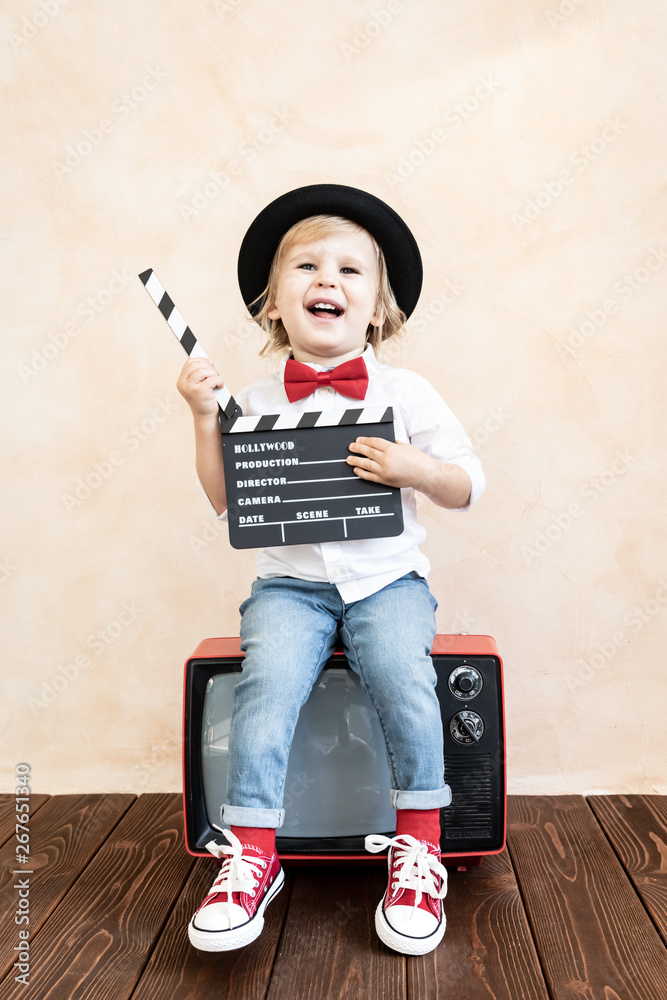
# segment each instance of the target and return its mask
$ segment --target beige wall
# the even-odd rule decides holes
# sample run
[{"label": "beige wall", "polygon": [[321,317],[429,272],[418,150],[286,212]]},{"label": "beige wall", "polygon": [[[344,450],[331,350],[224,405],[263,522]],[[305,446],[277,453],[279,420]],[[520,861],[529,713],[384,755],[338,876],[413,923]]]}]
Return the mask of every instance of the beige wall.
[{"label": "beige wall", "polygon": [[207,2],[8,0],[0,17],[3,116],[0,245],[3,314],[2,401],[6,441],[2,550],[3,674],[0,714],[5,787],[13,787],[13,764],[29,761],[36,791],[179,789],[182,662],[202,637],[238,634],[238,607],[253,579],[254,553],[232,550],[208,513],[194,480],[191,418],[174,385],[184,356],[135,275],[152,265],[235,390],[264,373],[256,330],[246,320],[235,276],[237,246],[251,219],[270,199],[295,186],[327,180],[364,187],[393,204],[414,229],[425,260],[425,285],[404,352],[390,359],[428,376],[476,440],[488,476],[488,492],[468,516],[422,504],[440,631],[492,633],[505,659],[510,791],[666,791],[664,671],[667,595],[664,500],[667,249],[665,195],[667,7],[658,0],[488,0],[479,3],[226,0]]}]

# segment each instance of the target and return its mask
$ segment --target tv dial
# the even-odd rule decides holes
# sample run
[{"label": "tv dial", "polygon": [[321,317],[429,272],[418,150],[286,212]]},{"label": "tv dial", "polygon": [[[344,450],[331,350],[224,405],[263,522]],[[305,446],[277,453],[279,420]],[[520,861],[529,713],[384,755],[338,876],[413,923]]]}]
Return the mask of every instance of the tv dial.
[{"label": "tv dial", "polygon": [[466,664],[464,664],[455,668],[451,673],[448,681],[450,692],[458,699],[462,701],[469,701],[478,695],[482,688],[483,682],[481,674],[476,668]]},{"label": "tv dial", "polygon": [[450,719],[449,730],[450,734],[455,741],[462,745],[469,745],[478,743],[484,732],[484,723],[481,717],[475,712],[468,710],[461,710]]}]

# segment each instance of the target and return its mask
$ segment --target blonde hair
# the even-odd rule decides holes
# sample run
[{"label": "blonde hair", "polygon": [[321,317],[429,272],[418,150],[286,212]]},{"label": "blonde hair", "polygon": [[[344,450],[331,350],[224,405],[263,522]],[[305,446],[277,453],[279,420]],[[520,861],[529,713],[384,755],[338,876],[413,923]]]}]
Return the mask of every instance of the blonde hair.
[{"label": "blonde hair", "polygon": [[299,221],[284,234],[273,257],[266,289],[249,305],[256,308],[253,318],[268,335],[268,340],[259,353],[265,355],[284,350],[289,347],[289,337],[281,319],[273,320],[267,316],[275,299],[280,268],[285,256],[295,244],[317,241],[333,235],[365,232],[370,236],[376,255],[378,284],[376,311],[382,318],[382,322],[376,326],[370,323],[366,332],[366,343],[376,347],[382,342],[402,332],[406,319],[404,312],[399,308],[389,281],[384,253],[374,237],[360,225],[346,218],[332,215],[316,215]]}]

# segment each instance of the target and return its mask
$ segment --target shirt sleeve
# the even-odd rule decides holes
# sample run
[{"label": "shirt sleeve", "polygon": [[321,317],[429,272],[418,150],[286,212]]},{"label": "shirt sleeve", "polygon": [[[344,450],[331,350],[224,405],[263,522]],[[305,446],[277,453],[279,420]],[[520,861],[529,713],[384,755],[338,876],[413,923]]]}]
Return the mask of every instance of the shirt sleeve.
[{"label": "shirt sleeve", "polygon": [[227,508],[220,514],[218,514],[211,502],[198,477],[196,477],[196,481],[205,499],[205,501],[208,506],[210,511],[216,519],[224,521],[228,520],[228,513]]},{"label": "shirt sleeve", "polygon": [[[203,495],[211,513],[217,519],[223,521],[228,521],[228,512],[227,508],[220,514],[218,514],[211,502],[197,475],[196,481]],[[236,400],[244,415],[249,415],[248,402],[246,389],[242,389],[235,397]]]},{"label": "shirt sleeve", "polygon": [[484,492],[486,481],[480,460],[473,452],[471,441],[460,423],[444,401],[427,380],[415,374],[415,382],[409,389],[410,402],[405,413],[406,426],[410,443],[441,463],[450,463],[460,466],[468,475],[471,482],[471,496],[468,505],[454,510],[468,511],[472,505]]}]

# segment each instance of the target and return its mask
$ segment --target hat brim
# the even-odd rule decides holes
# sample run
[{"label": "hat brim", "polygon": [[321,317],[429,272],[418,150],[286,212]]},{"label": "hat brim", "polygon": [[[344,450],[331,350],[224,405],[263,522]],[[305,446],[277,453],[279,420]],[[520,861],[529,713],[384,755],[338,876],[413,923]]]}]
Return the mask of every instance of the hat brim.
[{"label": "hat brim", "polygon": [[272,261],[281,239],[294,224],[306,218],[322,214],[340,216],[356,222],[372,234],[384,253],[390,283],[398,305],[408,318],[413,311],[420,295],[422,283],[422,262],[417,244],[409,228],[398,214],[387,204],[373,195],[359,189],[343,185],[329,184],[317,184],[302,187],[283,194],[263,209],[250,226],[241,244],[238,262],[238,279],[243,299],[253,316],[259,311],[258,307],[249,308],[266,288]]}]

